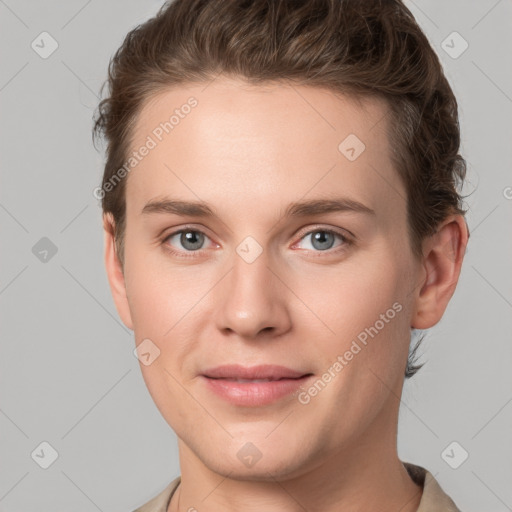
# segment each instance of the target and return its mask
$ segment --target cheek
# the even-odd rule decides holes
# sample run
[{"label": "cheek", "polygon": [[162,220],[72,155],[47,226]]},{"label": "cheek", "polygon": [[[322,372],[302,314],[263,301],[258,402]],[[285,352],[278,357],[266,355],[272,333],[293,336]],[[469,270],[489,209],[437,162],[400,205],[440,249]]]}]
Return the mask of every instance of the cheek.
[{"label": "cheek", "polygon": [[327,371],[341,355],[344,378],[336,379],[339,385],[355,380],[371,395],[371,388],[379,385],[379,381],[368,373],[372,370],[386,381],[400,375],[404,364],[410,339],[410,324],[409,315],[410,307],[408,262],[395,256],[390,250],[387,255],[383,250],[378,257],[361,258],[328,272],[319,268],[315,274],[297,278],[297,293],[318,317],[309,313],[301,319],[303,331],[309,330],[308,335],[316,339],[316,347],[322,347],[321,354],[317,353],[321,369]]},{"label": "cheek", "polygon": [[177,266],[171,267],[159,248],[144,251],[129,242],[127,236],[126,253],[126,286],[135,332],[147,337],[154,336],[157,340],[171,334],[174,325],[182,318],[188,318],[189,314],[194,312],[191,309],[204,293],[205,284],[201,284],[201,277],[193,270]]},{"label": "cheek", "polygon": [[[324,391],[319,392],[316,407],[321,409],[330,407],[334,403],[347,414],[347,423],[332,426],[347,434],[352,429],[362,428],[363,424],[369,424],[387,400],[393,401],[391,390],[399,393],[399,382],[403,377],[410,335],[406,287],[403,282],[408,277],[402,266],[392,259],[382,258],[353,268],[343,268],[338,272],[322,278],[318,275],[316,281],[319,287],[316,294],[310,293],[307,299],[316,305],[319,315],[332,332],[319,338],[315,355],[318,359],[317,370],[321,379],[328,383]],[[358,420],[362,425],[356,425]]]},{"label": "cheek", "polygon": [[[364,262],[362,258],[358,261],[349,262],[330,269],[322,268],[314,269],[306,275],[296,275],[295,289],[297,294],[326,325],[336,334],[347,333],[353,334],[357,331],[373,325],[396,302],[402,303],[405,297],[403,290],[406,278],[400,264],[390,259],[380,258],[368,259]],[[390,312],[392,316],[395,311]]]}]

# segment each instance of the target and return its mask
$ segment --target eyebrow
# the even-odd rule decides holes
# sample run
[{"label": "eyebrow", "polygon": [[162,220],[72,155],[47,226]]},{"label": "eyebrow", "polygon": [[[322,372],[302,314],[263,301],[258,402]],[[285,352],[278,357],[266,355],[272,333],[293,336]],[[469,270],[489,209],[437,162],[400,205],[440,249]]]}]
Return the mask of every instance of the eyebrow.
[{"label": "eyebrow", "polygon": [[[331,199],[315,199],[295,202],[288,205],[284,215],[286,217],[302,217],[339,212],[353,212],[371,215],[375,215],[375,211],[362,203],[352,199],[346,198],[333,198]],[[189,201],[173,200],[168,198],[150,200],[143,208],[140,214],[173,214],[181,216],[204,217],[217,217],[216,213],[207,203],[199,201]]]}]

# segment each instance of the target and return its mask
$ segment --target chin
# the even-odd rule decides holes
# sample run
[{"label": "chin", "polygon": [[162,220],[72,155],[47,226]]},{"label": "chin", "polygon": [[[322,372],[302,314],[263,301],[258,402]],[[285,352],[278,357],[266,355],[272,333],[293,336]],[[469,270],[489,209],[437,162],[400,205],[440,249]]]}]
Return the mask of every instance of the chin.
[{"label": "chin", "polygon": [[[218,474],[234,480],[272,482],[277,480],[284,481],[299,475],[304,471],[305,455],[303,450],[297,449],[293,446],[278,446],[274,443],[263,443],[253,442],[246,438],[235,438],[225,445],[212,443],[208,446],[202,446],[196,453],[206,467]],[[216,449],[211,448],[216,445]]]}]

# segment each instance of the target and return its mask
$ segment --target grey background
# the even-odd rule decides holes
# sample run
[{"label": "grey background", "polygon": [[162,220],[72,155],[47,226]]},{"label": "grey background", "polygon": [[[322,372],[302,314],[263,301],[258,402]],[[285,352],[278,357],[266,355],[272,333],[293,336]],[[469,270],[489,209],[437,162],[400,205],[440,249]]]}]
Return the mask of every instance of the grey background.
[{"label": "grey background", "polygon": [[[119,2],[91,0],[46,1],[0,0],[0,34],[2,50],[0,89],[1,115],[1,165],[0,208],[1,232],[0,297],[1,314],[0,403],[0,511],[129,511],[150,499],[179,474],[176,438],[152,401],[141,376],[132,334],[118,319],[104,271],[101,211],[92,191],[101,181],[103,158],[91,144],[92,117],[110,58],[128,30],[155,13],[161,2],[136,0]],[[399,423],[399,454],[402,460],[419,464],[430,470],[463,511],[512,511],[511,464],[512,447],[511,324],[512,293],[510,265],[512,249],[510,230],[512,206],[511,145],[512,80],[510,63],[512,4],[510,0],[455,1],[409,0],[408,4],[440,56],[459,103],[464,155],[468,163],[467,205],[471,236],[458,288],[442,321],[429,332],[421,350],[426,366],[405,385]],[[452,469],[440,454],[455,440],[470,456],[458,469]],[[59,457],[48,469],[42,469],[31,455],[44,440],[54,447]],[[30,45],[45,30],[60,45],[52,55],[43,60]],[[456,30],[470,45],[457,59],[443,49],[443,40],[460,51],[461,40],[447,38]],[[44,236],[58,248],[44,263],[35,255]]]}]

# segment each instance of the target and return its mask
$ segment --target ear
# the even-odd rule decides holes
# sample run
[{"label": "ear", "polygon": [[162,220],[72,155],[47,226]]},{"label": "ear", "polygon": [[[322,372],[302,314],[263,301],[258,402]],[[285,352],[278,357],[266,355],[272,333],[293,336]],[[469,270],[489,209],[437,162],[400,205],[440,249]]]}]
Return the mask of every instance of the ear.
[{"label": "ear", "polygon": [[125,280],[122,267],[117,254],[115,246],[114,229],[114,223],[111,213],[103,214],[104,242],[104,256],[107,275],[111,291],[116,307],[118,313],[122,321],[129,329],[133,330],[133,324],[126,291]]},{"label": "ear", "polygon": [[416,293],[415,309],[411,322],[411,328],[426,329],[431,327],[440,321],[457,285],[469,235],[467,225],[462,215],[452,215],[441,224],[436,233],[425,240],[423,246],[423,257],[422,266],[424,271],[420,289]]}]

